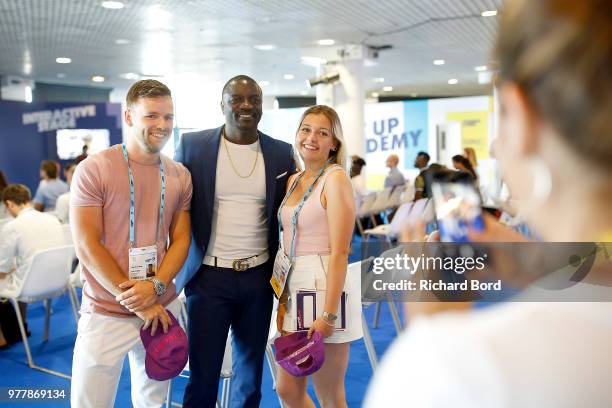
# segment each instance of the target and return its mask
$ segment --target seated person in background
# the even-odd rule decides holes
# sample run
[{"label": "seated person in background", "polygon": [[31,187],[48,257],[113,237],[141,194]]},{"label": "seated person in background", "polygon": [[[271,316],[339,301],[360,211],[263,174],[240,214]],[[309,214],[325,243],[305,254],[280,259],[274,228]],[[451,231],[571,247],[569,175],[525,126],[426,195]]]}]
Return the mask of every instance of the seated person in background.
[{"label": "seated person in background", "polygon": [[[70,190],[57,198],[56,205],[56,215],[61,223],[65,224],[69,223],[69,208]],[[77,164],[71,163],[64,167],[64,175],[65,175],[68,187],[70,187],[72,179],[73,174]]]},{"label": "seated person in background", "polygon": [[350,179],[353,189],[355,199],[356,209],[358,209],[361,203],[363,198],[367,193],[365,178],[362,173],[362,170],[366,163],[364,159],[354,154],[351,158]]},{"label": "seated person in background", "polygon": [[82,148],[82,154],[81,154],[75,158],[74,165],[78,164],[82,161],[86,159],[88,156],[88,145],[84,144]]},{"label": "seated person in background", "polygon": [[426,181],[424,176],[427,169],[430,158],[429,154],[423,151],[419,151],[415,159],[414,166],[420,170],[420,174],[416,177],[415,182],[415,192],[414,201],[423,198],[427,198],[425,190]]},{"label": "seated person in background", "polygon": [[452,157],[453,165],[455,169],[465,172],[471,175],[475,182],[478,178],[476,172],[471,163],[467,158],[461,155],[456,155]]},{"label": "seated person in background", "polygon": [[386,161],[386,165],[389,169],[389,172],[384,181],[384,188],[394,187],[401,186],[405,184],[405,180],[403,175],[397,168],[399,162],[399,158],[397,155],[393,154],[389,155]]},{"label": "seated person in background", "polygon": [[[19,184],[10,184],[0,193],[2,201],[11,215],[14,219],[5,224],[0,231],[0,298],[6,298],[19,296],[25,275],[29,267],[35,252],[64,245],[64,237],[61,225],[57,219],[51,215],[38,212],[31,207],[31,195],[29,190],[26,186]],[[25,322],[25,304],[21,308]]]},{"label": "seated person in background", "polygon": [[37,190],[33,201],[35,209],[39,211],[50,212],[55,210],[56,201],[59,196],[69,191],[68,185],[63,181],[58,178],[58,168],[55,162],[51,160],[45,160],[41,163],[40,172],[40,176],[42,181]]}]

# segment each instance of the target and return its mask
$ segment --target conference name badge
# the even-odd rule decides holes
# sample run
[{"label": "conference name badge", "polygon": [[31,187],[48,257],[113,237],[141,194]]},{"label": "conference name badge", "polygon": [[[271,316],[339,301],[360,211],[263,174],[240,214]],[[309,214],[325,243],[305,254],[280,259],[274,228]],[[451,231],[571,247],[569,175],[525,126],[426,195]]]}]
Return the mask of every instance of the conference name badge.
[{"label": "conference name badge", "polygon": [[272,287],[275,293],[276,297],[280,299],[285,287],[287,278],[291,267],[291,261],[284,251],[281,246],[278,251],[276,255],[274,264],[272,277],[270,281]]},{"label": "conference name badge", "polygon": [[129,249],[129,280],[141,280],[156,276],[157,264],[157,247],[153,245],[151,246],[132,248]]}]

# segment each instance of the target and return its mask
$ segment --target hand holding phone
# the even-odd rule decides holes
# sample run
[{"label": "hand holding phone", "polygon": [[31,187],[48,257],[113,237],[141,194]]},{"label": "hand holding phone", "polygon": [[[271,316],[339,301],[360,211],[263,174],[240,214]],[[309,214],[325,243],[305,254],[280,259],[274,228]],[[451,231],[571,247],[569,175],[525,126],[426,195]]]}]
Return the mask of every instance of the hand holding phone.
[{"label": "hand holding phone", "polygon": [[440,233],[441,242],[469,242],[468,233],[470,229],[480,231],[484,230],[484,222],[482,214],[481,201],[480,195],[474,185],[470,181],[436,180],[434,179],[432,186],[432,191],[437,222]]}]

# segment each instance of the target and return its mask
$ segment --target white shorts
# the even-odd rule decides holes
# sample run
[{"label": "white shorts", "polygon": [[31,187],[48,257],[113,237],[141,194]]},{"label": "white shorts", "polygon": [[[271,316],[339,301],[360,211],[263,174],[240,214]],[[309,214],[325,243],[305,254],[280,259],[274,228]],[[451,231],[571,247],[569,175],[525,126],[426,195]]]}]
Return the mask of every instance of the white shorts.
[{"label": "white shorts", "polygon": [[[292,317],[292,300],[299,289],[307,289],[326,290],[326,278],[329,259],[329,255],[308,255],[295,257],[293,263],[289,276],[288,282],[290,295],[283,323],[283,331],[291,332],[295,330],[295,323]],[[344,343],[353,341],[363,337],[362,321],[361,316],[362,311],[361,298],[361,278],[359,270],[355,270],[346,276],[344,290],[347,294],[346,314],[347,320],[346,329],[342,331],[336,331],[330,336],[324,339],[324,343]]]},{"label": "white shorts", "polygon": [[[169,381],[158,381],[148,378],[145,369],[145,351],[140,336],[140,331],[143,321],[137,317],[115,317],[94,313],[83,313],[78,324],[78,332],[73,358],[71,392],[71,406],[81,408],[112,408],[115,404],[115,398],[125,356],[128,355],[130,367],[132,406],[136,408],[160,407],[165,401]],[[165,307],[178,318],[180,311],[180,302],[176,299]]]}]

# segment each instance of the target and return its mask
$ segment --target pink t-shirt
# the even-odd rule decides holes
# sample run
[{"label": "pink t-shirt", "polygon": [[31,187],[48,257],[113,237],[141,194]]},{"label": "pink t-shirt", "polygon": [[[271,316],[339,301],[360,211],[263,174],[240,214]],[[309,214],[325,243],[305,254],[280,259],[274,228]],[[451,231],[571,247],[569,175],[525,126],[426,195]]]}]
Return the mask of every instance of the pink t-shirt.
[{"label": "pink t-shirt", "polygon": [[[103,207],[103,233],[102,242],[128,279],[128,269],[130,192],[127,164],[123,156],[121,144],[115,146],[89,157],[78,165],[75,171],[71,187],[70,206],[79,207]],[[154,244],[159,216],[159,200],[161,185],[159,164],[149,165],[138,163],[129,158],[135,184],[135,247],[149,246]],[[192,194],[192,185],[190,173],[183,165],[161,155],[164,165],[166,184],[165,207],[163,217],[163,224],[160,229],[160,238],[157,243],[159,267],[165,255],[170,226],[174,214],[178,211],[189,211]],[[82,264],[82,272],[84,279],[82,312],[93,312],[121,317],[130,317],[134,315],[116,301],[114,296],[103,287],[96,279],[95,275]],[[175,285],[171,282],[166,293],[158,299],[161,304],[166,305],[177,297]]]}]

